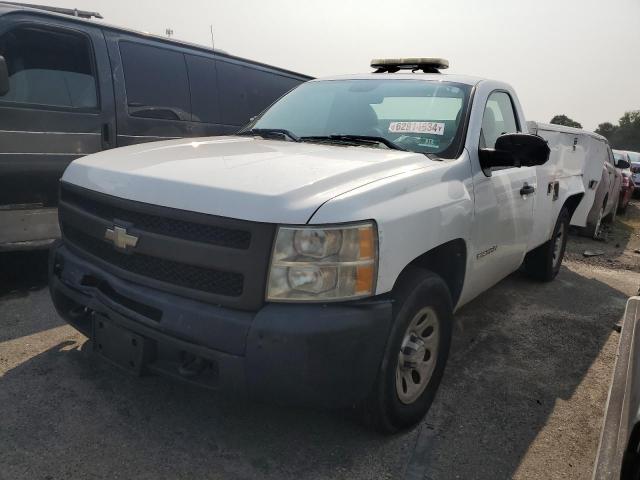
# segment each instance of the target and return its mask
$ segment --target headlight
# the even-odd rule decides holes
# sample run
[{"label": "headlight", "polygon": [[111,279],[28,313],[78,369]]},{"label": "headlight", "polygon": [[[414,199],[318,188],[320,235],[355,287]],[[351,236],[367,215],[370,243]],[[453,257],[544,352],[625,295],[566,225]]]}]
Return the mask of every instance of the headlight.
[{"label": "headlight", "polygon": [[279,227],[271,260],[267,292],[267,301],[334,301],[365,297],[374,294],[377,270],[377,230],[373,222],[343,226],[311,227]]}]

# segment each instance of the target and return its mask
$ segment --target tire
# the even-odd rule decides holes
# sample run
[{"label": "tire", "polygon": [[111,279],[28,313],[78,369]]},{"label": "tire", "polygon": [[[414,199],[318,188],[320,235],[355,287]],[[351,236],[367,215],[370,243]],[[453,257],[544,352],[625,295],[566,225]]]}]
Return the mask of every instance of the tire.
[{"label": "tire", "polygon": [[601,207],[596,218],[595,222],[586,224],[588,225],[583,229],[583,235],[591,238],[595,240],[599,240],[601,235],[602,228],[602,224],[606,202],[606,199],[604,203]]},{"label": "tire", "polygon": [[427,413],[434,399],[444,371],[450,348],[452,328],[453,308],[450,292],[442,278],[431,272],[418,268],[410,267],[402,274],[394,291],[393,321],[388,341],[375,384],[370,394],[361,407],[362,418],[367,425],[382,433],[390,434],[417,424]]},{"label": "tire", "polygon": [[551,239],[527,254],[524,261],[524,271],[531,277],[539,281],[548,282],[554,279],[559,272],[565,252],[569,228],[570,214],[567,208],[563,207],[556,222]]},{"label": "tire", "polygon": [[613,208],[610,213],[603,218],[603,221],[608,224],[611,224],[615,222],[615,217],[616,219],[618,209],[619,201],[619,195],[616,199],[616,202]]},{"label": "tire", "polygon": [[624,199],[623,200],[623,204],[619,206],[618,211],[619,214],[626,215],[627,209],[629,202],[628,200],[625,204]]}]

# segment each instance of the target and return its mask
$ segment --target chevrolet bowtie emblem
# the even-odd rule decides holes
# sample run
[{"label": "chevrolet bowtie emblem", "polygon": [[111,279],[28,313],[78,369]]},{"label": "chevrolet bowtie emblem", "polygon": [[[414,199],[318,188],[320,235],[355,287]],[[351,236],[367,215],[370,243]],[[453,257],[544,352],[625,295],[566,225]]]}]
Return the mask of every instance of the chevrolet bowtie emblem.
[{"label": "chevrolet bowtie emblem", "polygon": [[112,228],[107,228],[105,232],[105,238],[110,241],[118,248],[123,249],[132,248],[136,246],[139,238],[133,235],[129,234],[125,228],[113,225],[115,226]]}]

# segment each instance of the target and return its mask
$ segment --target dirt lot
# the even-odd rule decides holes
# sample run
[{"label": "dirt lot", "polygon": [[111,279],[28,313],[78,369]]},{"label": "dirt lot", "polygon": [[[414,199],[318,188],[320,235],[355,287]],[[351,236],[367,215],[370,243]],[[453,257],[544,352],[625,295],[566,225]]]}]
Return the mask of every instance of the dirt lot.
[{"label": "dirt lot", "polygon": [[[132,378],[89,354],[85,338],[67,326],[55,314],[46,291],[45,256],[41,254],[0,255],[0,479],[127,478],[228,478],[398,478],[417,479],[588,478],[593,464],[618,337],[614,327],[622,315],[627,297],[637,292],[640,281],[640,220],[640,207],[632,203],[626,216],[618,218],[605,243],[571,236],[566,263],[555,283],[538,285],[517,272],[456,313],[455,342],[443,382],[432,411],[417,429],[391,438],[380,437],[359,427],[347,412],[320,412],[230,401],[218,395],[156,377]],[[583,250],[603,250],[603,256],[584,258]]]}]

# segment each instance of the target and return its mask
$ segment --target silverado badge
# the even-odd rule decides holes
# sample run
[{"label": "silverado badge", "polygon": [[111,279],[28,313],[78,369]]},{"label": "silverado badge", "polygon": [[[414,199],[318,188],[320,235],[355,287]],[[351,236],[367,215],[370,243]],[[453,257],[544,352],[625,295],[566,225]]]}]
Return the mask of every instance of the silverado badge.
[{"label": "silverado badge", "polygon": [[139,237],[132,235],[127,232],[126,228],[115,225],[114,224],[113,228],[107,228],[105,232],[105,238],[113,243],[117,248],[126,250],[129,246],[132,248],[136,246],[139,239]]}]

